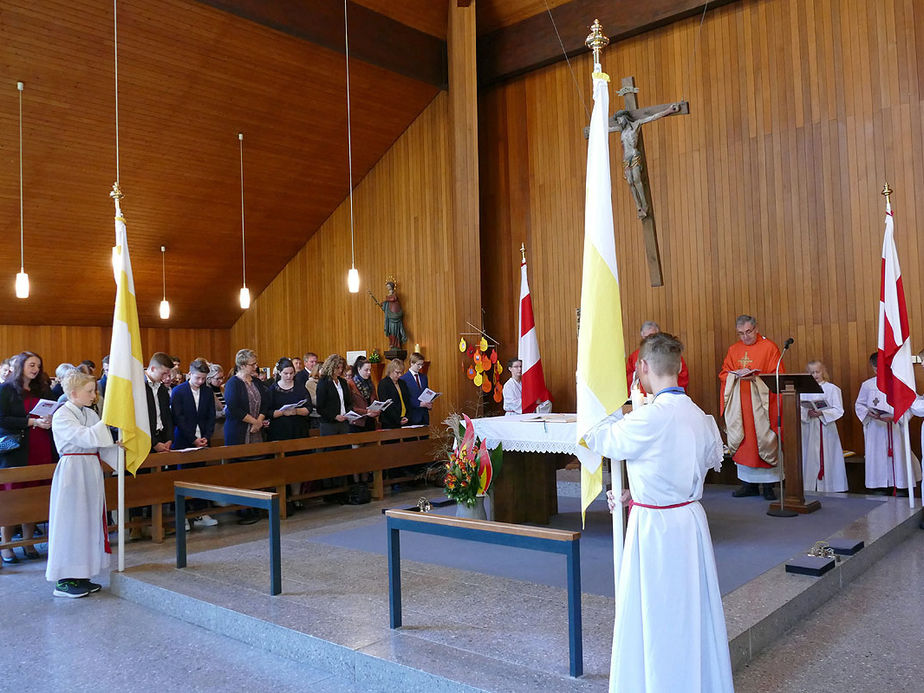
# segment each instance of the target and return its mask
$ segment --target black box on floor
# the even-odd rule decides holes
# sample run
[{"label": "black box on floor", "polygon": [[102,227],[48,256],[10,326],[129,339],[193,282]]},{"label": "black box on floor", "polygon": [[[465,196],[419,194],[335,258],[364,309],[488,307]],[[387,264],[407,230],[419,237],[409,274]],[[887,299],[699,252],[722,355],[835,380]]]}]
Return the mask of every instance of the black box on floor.
[{"label": "black box on floor", "polygon": [[805,555],[795,558],[786,563],[785,570],[790,573],[801,574],[817,577],[822,575],[832,569],[835,564],[835,558],[829,558]]},{"label": "black box on floor", "polygon": [[865,547],[864,541],[845,538],[839,538],[828,541],[828,545],[836,554],[843,555],[854,555]]}]

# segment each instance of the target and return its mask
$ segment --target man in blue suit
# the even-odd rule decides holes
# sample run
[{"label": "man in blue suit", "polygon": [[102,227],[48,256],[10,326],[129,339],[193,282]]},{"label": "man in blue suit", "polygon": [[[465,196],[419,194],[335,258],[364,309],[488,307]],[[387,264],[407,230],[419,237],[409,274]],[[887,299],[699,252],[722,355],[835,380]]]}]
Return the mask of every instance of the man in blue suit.
[{"label": "man in blue suit", "polygon": [[419,399],[422,392],[428,388],[428,380],[426,375],[420,372],[424,364],[425,359],[420,353],[414,352],[409,358],[409,370],[400,378],[406,383],[410,396],[407,412],[408,425],[429,425],[429,415],[433,402],[421,403]]},{"label": "man in blue suit", "polygon": [[213,434],[216,420],[215,400],[211,390],[201,390],[209,373],[209,364],[203,359],[197,359],[190,363],[188,380],[172,389],[171,396],[171,408],[174,423],[173,450],[179,450],[187,448],[208,446],[209,441]]}]

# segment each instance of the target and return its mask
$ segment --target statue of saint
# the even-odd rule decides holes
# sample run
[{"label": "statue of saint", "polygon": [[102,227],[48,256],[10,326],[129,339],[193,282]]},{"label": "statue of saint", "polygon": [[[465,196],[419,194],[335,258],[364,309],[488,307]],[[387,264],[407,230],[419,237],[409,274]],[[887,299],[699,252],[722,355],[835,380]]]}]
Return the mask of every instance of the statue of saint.
[{"label": "statue of saint", "polygon": [[382,302],[377,300],[370,290],[369,293],[373,300],[384,312],[384,331],[389,340],[389,344],[392,349],[401,349],[407,338],[403,322],[403,310],[396,291],[396,281],[386,281],[386,288],[387,292]]},{"label": "statue of saint", "polygon": [[640,127],[645,124],[680,111],[681,107],[679,103],[669,104],[665,110],[644,118],[633,119],[630,112],[626,110],[620,110],[615,113],[616,124],[620,131],[624,154],[623,158],[624,170],[624,175],[636,204],[638,217],[643,220],[649,213],[649,206],[643,186],[641,168],[642,164],[640,152],[637,147]]}]

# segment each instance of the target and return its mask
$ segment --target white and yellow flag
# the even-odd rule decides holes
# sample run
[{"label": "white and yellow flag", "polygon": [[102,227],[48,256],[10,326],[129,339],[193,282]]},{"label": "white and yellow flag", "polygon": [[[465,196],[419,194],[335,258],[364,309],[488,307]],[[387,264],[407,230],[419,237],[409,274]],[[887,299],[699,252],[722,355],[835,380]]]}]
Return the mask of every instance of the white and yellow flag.
[{"label": "white and yellow flag", "polygon": [[[585,228],[577,370],[577,436],[580,449],[585,433],[621,407],[627,399],[627,385],[624,364],[625,351],[612,210],[608,122],[609,105],[608,78],[597,64],[593,77],[594,104],[589,131],[586,181]],[[579,455],[582,467],[581,481],[582,515],[602,490],[602,457],[595,450]],[[622,490],[614,488],[617,498]]]},{"label": "white and yellow flag", "polygon": [[120,209],[119,196],[115,195],[115,223],[116,245],[113,251],[113,267],[117,288],[113,323],[108,376],[102,419],[107,425],[119,428],[125,452],[125,467],[132,475],[144,461],[151,449],[147,400],[140,331],[132,269],[127,241],[126,225]]}]

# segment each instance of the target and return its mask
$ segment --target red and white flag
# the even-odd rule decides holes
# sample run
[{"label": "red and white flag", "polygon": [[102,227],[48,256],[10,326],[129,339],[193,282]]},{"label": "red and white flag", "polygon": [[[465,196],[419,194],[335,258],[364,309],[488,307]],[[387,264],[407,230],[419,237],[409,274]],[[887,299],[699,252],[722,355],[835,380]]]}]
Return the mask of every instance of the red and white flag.
[{"label": "red and white flag", "polygon": [[527,277],[527,267],[525,257],[521,264],[521,277],[519,327],[518,357],[522,362],[522,414],[530,413],[535,411],[538,402],[551,401],[551,396],[546,387],[535,326],[534,316]]},{"label": "red and white flag", "polygon": [[887,201],[881,268],[881,287],[879,311],[877,375],[877,386],[886,395],[887,401],[894,409],[894,420],[898,421],[915,400],[916,396],[907,313],[898,256],[893,234],[893,218],[890,205]]}]

